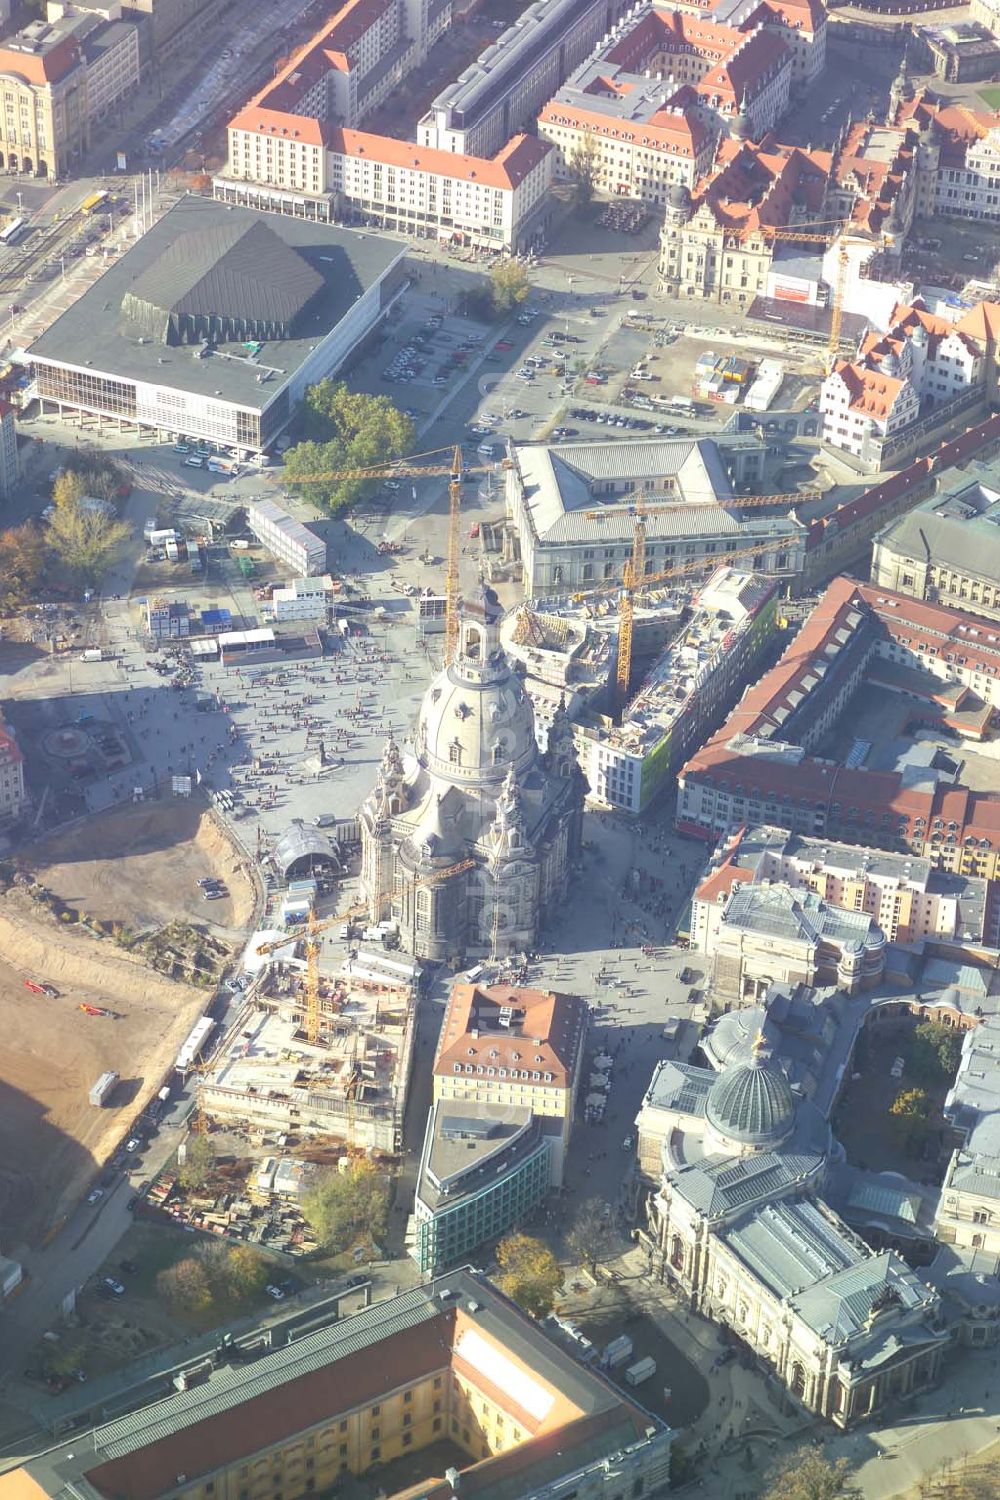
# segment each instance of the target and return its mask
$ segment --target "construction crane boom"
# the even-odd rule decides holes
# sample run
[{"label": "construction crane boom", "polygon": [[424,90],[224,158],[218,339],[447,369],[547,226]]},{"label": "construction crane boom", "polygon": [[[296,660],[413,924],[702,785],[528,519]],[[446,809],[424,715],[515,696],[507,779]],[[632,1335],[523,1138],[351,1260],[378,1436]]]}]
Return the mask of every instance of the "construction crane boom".
[{"label": "construction crane boom", "polygon": [[[793,506],[822,498],[823,492],[817,489],[809,489],[800,491],[766,495],[732,496],[721,497],[718,502],[720,507],[738,509],[786,505]],[[648,506],[641,503],[641,496],[637,496],[635,508],[637,513],[649,517],[676,513],[690,510],[690,503],[681,501]],[[616,513],[610,505],[603,509],[593,509],[583,513],[587,520],[600,520]]]}]

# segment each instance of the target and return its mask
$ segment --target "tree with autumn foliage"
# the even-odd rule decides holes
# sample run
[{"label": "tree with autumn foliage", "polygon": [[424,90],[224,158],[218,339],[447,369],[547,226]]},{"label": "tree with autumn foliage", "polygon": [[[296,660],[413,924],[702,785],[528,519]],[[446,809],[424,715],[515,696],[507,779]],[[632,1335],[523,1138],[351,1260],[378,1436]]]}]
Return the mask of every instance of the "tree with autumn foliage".
[{"label": "tree with autumn foliage", "polygon": [[542,1240],[516,1232],[505,1237],[498,1245],[496,1257],[501,1273],[497,1281],[501,1290],[528,1313],[539,1318],[551,1311],[563,1279],[563,1274],[553,1253]]}]

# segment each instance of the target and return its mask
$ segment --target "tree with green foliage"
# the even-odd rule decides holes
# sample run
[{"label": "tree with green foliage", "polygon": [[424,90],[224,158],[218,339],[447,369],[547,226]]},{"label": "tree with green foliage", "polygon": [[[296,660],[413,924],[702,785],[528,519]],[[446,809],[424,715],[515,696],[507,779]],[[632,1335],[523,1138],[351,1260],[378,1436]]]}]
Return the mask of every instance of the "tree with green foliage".
[{"label": "tree with green foliage", "polygon": [[591,1198],[581,1205],[566,1236],[566,1245],[573,1258],[593,1275],[599,1262],[610,1254],[614,1246],[614,1237],[608,1204],[597,1198]]},{"label": "tree with green foliage", "polygon": [[499,1288],[523,1309],[539,1319],[551,1311],[563,1279],[563,1274],[553,1253],[542,1240],[520,1233],[512,1233],[504,1238],[497,1247],[496,1258],[501,1271],[498,1281]]},{"label": "tree with green foliage", "polygon": [[908,1050],[908,1061],[915,1078],[930,1085],[953,1079],[958,1067],[962,1049],[963,1033],[954,1028],[929,1020],[920,1023],[915,1029],[911,1046]]},{"label": "tree with green foliage", "polygon": [[860,1492],[849,1480],[847,1459],[841,1458],[831,1463],[817,1448],[801,1447],[785,1457],[770,1473],[768,1486],[761,1500],[860,1500]]},{"label": "tree with green foliage", "polygon": [[386,1232],[390,1197],[390,1185],[384,1170],[372,1161],[356,1157],[344,1171],[334,1170],[324,1173],[303,1198],[303,1212],[322,1247],[337,1253],[359,1246],[371,1252],[381,1245]]},{"label": "tree with green foliage", "polygon": [[530,294],[531,284],[525,267],[519,262],[513,259],[506,259],[498,262],[491,270],[491,300],[495,315],[501,316],[513,311],[525,301]]},{"label": "tree with green foliage", "polygon": [[922,1146],[927,1134],[930,1111],[930,1100],[925,1091],[917,1088],[900,1090],[894,1099],[889,1111],[898,1140],[910,1154],[917,1154]]},{"label": "tree with green foliage", "polygon": [[396,408],[389,398],[351,391],[346,384],[326,379],[307,390],[303,414],[307,439],[285,453],[283,482],[290,492],[310,499],[332,515],[375,494],[383,481],[378,477],[366,479],[320,479],[315,476],[367,468],[386,467],[413,449],[414,429],[411,419]]},{"label": "tree with green foliage", "polygon": [[210,1140],[206,1134],[193,1132],[188,1135],[185,1145],[184,1162],[178,1166],[177,1175],[178,1183],[187,1191],[195,1191],[204,1186],[211,1174],[215,1164],[215,1154]]},{"label": "tree with green foliage", "polygon": [[567,167],[573,203],[578,207],[587,207],[593,198],[599,170],[599,160],[598,149],[592,132],[587,131],[583,135],[567,159]]},{"label": "tree with green foliage", "polygon": [[47,527],[47,541],[58,559],[76,583],[82,587],[91,587],[97,584],[121,552],[130,534],[130,527],[115,516],[113,510],[86,506],[79,502],[58,506]]},{"label": "tree with green foliage", "polygon": [[26,523],[0,532],[0,613],[13,613],[24,606],[38,583],[44,568],[45,551],[41,533],[33,524]]}]

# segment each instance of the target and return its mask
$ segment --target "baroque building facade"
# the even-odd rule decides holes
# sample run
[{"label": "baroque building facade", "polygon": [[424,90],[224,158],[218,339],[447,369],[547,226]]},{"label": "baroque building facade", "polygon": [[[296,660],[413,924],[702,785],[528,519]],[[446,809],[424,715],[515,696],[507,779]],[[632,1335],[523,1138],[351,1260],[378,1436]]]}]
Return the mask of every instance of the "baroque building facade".
[{"label": "baroque building facade", "polygon": [[456,660],[437,674],[424,697],[407,754],[391,739],[387,743],[375,786],[361,808],[362,888],[373,920],[398,923],[401,945],[422,959],[447,960],[466,955],[508,954],[534,946],[541,925],[565,893],[580,846],[585,783],[577,761],[571,725],[563,710],[555,714],[544,755],[536,745],[533,705],[499,645],[501,608],[494,592],[486,588],[480,601],[463,603]]}]

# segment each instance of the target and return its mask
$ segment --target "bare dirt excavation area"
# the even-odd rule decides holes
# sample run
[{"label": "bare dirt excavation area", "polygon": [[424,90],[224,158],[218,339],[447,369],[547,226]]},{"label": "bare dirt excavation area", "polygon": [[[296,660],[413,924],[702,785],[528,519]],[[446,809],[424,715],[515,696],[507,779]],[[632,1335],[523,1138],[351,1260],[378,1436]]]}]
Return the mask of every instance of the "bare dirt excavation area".
[{"label": "bare dirt excavation area", "polygon": [[[17,859],[14,880],[0,896],[0,1214],[6,1241],[35,1241],[70,1211],[154,1092],[212,992],[213,978],[252,915],[253,889],[233,849],[212,818],[195,804],[142,804],[83,821],[24,851]],[[231,899],[210,904],[225,926],[209,922],[196,880],[207,875],[227,881]],[[89,1104],[90,1086],[107,1070],[119,1072],[121,1080],[107,1107]],[[25,979],[55,986],[56,998],[26,988]],[[86,1005],[111,1015],[88,1014]]]}]

